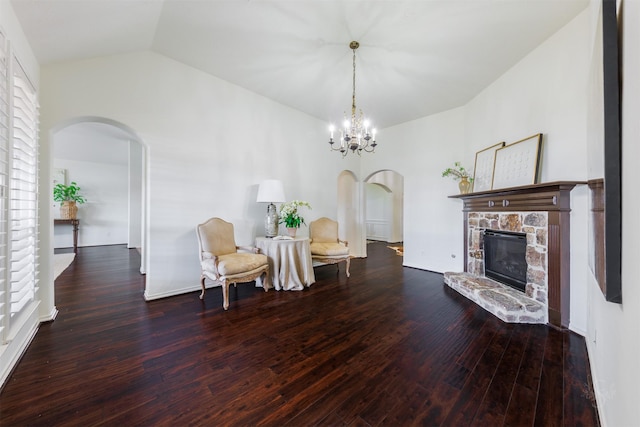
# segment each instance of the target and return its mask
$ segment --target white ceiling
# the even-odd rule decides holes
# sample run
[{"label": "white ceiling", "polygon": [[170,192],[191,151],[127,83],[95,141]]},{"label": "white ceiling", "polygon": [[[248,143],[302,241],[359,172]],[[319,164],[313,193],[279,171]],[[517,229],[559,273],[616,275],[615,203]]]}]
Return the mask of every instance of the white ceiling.
[{"label": "white ceiling", "polygon": [[360,42],[356,62],[357,104],[379,129],[463,105],[585,8],[589,0],[413,0],[407,1],[303,0],[11,0],[14,10],[39,61],[43,64],[142,50],[152,50],[329,122],[339,123],[343,111],[351,109],[352,53],[348,46],[352,39]]}]

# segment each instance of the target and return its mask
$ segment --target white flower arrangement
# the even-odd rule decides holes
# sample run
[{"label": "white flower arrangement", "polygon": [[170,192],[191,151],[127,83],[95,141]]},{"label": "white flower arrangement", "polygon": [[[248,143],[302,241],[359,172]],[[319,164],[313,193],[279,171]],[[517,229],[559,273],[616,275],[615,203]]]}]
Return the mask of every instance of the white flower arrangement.
[{"label": "white flower arrangement", "polygon": [[299,215],[298,210],[299,207],[306,207],[312,209],[309,203],[305,201],[294,200],[289,202],[283,203],[280,207],[280,218],[279,223],[285,223],[287,228],[298,228],[305,223],[303,217]]}]

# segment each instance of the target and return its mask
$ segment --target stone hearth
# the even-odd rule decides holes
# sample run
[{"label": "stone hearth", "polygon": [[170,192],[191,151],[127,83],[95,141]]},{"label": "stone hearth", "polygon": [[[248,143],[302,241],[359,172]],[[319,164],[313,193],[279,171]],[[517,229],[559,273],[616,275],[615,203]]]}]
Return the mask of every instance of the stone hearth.
[{"label": "stone hearth", "polygon": [[[547,212],[470,212],[467,217],[466,229],[468,234],[467,243],[467,268],[465,273],[445,273],[445,283],[476,303],[506,322],[515,323],[547,323]],[[494,230],[526,233],[527,239],[526,259],[527,267],[527,277],[526,292],[522,292],[507,285],[486,277],[484,269],[484,230]]]},{"label": "stone hearth", "polygon": [[545,304],[528,297],[524,293],[491,279],[465,272],[459,273],[446,272],[444,276],[444,282],[452,288],[504,321],[512,323],[524,323],[543,324],[547,323],[547,310]]}]

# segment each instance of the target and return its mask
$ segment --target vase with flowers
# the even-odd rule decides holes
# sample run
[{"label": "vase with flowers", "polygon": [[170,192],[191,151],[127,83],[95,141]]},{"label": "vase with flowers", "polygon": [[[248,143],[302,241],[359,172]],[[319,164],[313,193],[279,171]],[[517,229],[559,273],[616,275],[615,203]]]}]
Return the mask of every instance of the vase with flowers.
[{"label": "vase with flowers", "polygon": [[461,162],[455,162],[453,168],[449,168],[445,169],[442,173],[442,177],[451,177],[455,180],[460,180],[459,184],[459,189],[461,194],[465,194],[470,192],[473,181],[473,178],[469,177],[469,173],[461,164]]},{"label": "vase with flowers", "polygon": [[294,200],[289,202],[283,203],[280,207],[280,218],[279,223],[285,225],[290,236],[295,238],[296,231],[301,225],[305,223],[304,219],[297,210],[301,207],[306,207],[312,209],[309,203],[305,201]]}]

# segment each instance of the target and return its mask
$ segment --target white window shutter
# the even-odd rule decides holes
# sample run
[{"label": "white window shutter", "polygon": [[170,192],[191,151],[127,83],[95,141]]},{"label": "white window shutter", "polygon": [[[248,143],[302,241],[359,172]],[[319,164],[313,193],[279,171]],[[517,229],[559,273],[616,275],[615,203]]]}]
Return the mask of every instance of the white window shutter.
[{"label": "white window shutter", "polygon": [[9,169],[8,162],[9,140],[9,111],[8,44],[4,34],[0,31],[0,345],[5,342],[8,319],[9,295],[7,281],[7,253],[8,249],[7,216],[8,173]]},{"label": "white window shutter", "polygon": [[37,95],[19,62],[14,58],[12,70],[13,84],[13,100],[11,123],[12,136],[9,146],[9,212],[8,212],[10,240],[9,266],[10,270],[10,320],[17,318],[22,310],[33,300],[38,289],[37,272],[37,185],[38,163],[38,112]]}]

